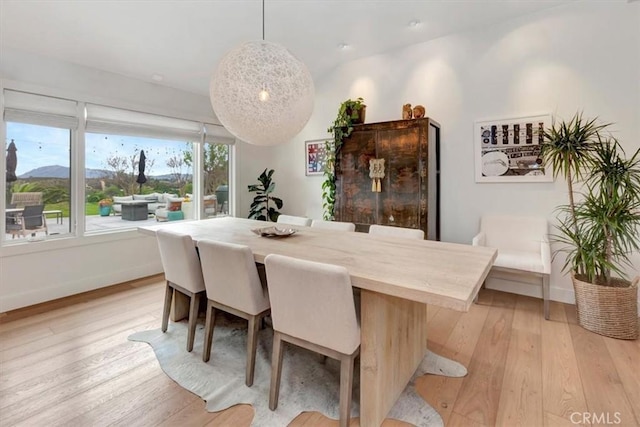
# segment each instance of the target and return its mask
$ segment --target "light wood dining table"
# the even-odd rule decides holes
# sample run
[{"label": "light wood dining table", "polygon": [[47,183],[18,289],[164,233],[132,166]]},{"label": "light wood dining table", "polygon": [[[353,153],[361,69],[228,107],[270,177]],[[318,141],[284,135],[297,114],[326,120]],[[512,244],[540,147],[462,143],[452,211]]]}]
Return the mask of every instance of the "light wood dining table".
[{"label": "light wood dining table", "polygon": [[305,227],[293,227],[298,231],[289,237],[271,238],[259,236],[250,230],[268,226],[289,227],[284,225],[231,217],[139,227],[141,233],[152,235],[160,228],[190,235],[195,241],[207,239],[246,245],[250,247],[257,263],[262,263],[268,254],[279,254],[314,261],[344,266],[350,273],[352,285],[361,290],[360,419],[361,426],[379,426],[406,386],[427,352],[427,304],[467,312],[497,256],[497,250],[490,248],[424,240],[414,240]]}]

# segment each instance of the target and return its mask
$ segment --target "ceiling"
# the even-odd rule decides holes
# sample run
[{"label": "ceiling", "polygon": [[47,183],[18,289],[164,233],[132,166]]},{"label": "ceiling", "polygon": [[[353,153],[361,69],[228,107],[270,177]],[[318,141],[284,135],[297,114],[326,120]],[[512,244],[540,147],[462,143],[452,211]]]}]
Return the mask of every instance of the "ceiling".
[{"label": "ceiling", "polygon": [[[260,39],[262,35],[262,2],[258,0],[72,0],[46,1],[0,0],[0,48],[8,47],[103,70],[208,96],[209,78],[217,62],[225,52],[243,41]],[[557,6],[572,0],[332,0],[265,0],[265,40],[282,44],[306,63],[315,79],[344,62],[471,29],[487,27],[503,21]]]}]

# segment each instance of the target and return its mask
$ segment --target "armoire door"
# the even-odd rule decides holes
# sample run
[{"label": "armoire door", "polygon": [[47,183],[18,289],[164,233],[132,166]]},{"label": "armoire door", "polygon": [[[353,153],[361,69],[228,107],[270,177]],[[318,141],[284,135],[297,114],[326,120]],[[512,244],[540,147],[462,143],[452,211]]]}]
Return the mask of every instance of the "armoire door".
[{"label": "armoire door", "polygon": [[417,126],[396,129],[380,130],[377,134],[377,158],[385,158],[385,176],[380,193],[378,193],[378,207],[377,224],[411,228],[422,228],[420,207],[421,191],[420,160],[420,135],[423,127]]},{"label": "armoire door", "polygon": [[376,157],[376,131],[361,131],[352,133],[347,143],[343,144],[338,154],[339,160],[336,165],[336,200],[334,210],[335,216],[339,221],[352,222],[358,224],[370,224],[375,223],[377,215],[377,193],[371,192],[371,180],[369,176],[369,160]]}]

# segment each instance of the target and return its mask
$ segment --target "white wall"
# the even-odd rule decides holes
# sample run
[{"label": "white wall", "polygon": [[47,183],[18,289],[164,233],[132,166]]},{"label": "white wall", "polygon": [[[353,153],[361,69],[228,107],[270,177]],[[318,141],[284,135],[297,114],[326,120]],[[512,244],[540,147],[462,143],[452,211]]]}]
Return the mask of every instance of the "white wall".
[{"label": "white wall", "polygon": [[[163,272],[155,240],[132,231],[107,235],[51,240],[4,247],[0,248],[0,313],[5,311]],[[0,53],[0,86],[10,81],[26,89],[47,94],[100,103],[189,119],[216,122],[207,97],[132,79],[119,75],[9,49],[3,49]],[[269,163],[269,153],[241,142],[236,145],[235,153],[243,166],[238,169],[236,192],[239,216],[246,216],[250,202],[246,187]]]},{"label": "white wall", "polygon": [[[428,114],[442,125],[442,189],[442,240],[468,244],[477,230],[480,216],[486,213],[538,214],[554,221],[554,208],[567,200],[565,182],[530,184],[478,184],[474,182],[473,124],[476,120],[512,117],[550,112],[560,118],[569,119],[579,109],[588,117],[600,116],[602,120],[616,123],[612,128],[629,153],[640,146],[640,3],[576,2],[567,6],[556,8],[506,23],[446,37],[400,50],[355,61],[340,67],[321,81],[316,81],[316,108],[308,125],[294,141],[280,149],[276,169],[280,175],[280,194],[284,199],[287,213],[321,218],[321,177],[304,177],[304,140],[323,138],[341,102],[348,98],[363,97],[367,106],[367,122],[401,119],[401,106],[406,103],[425,105]],[[561,259],[554,263],[551,299],[574,303],[570,280],[560,273]],[[541,296],[540,286],[517,286],[518,292]],[[489,286],[514,289],[513,285],[493,281]],[[640,257],[636,256],[633,272],[640,270]]]},{"label": "white wall", "polygon": [[[260,148],[241,143],[237,144],[236,216],[245,217],[252,198],[246,190],[264,168],[275,168],[276,194],[285,200],[284,213],[321,218],[321,178],[304,176],[304,140],[323,138],[341,101],[363,95],[367,104],[367,122],[400,119],[403,103],[424,104],[428,115],[442,124],[442,240],[468,243],[476,231],[480,214],[494,212],[529,213],[553,218],[553,208],[566,200],[565,186],[560,181],[552,184],[478,184],[474,182],[472,137],[474,120],[551,112],[562,118],[570,118],[576,110],[614,122],[617,135],[629,151],[640,148],[640,3],[577,3],[511,22],[448,37],[348,63],[316,82],[316,109],[306,128],[290,143],[277,148]],[[115,238],[100,236],[72,241],[50,241],[0,249],[0,312],[160,272],[161,268],[154,240],[132,232]],[[101,71],[6,49],[0,52],[0,78],[41,86],[67,96],[199,120],[214,120],[208,98]],[[552,299],[574,302],[569,280],[560,274],[557,261],[552,276]],[[518,291],[535,295],[539,288],[522,285]],[[635,271],[640,270],[640,256],[635,256]]]}]

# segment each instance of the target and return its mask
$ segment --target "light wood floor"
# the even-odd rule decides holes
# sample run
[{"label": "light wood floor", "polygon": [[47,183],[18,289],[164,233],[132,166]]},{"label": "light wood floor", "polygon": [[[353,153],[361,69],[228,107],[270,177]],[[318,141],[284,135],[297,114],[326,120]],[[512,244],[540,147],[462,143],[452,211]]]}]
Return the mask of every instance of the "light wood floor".
[{"label": "light wood floor", "polygon": [[[250,406],[240,405],[219,413],[207,413],[202,401],[173,382],[161,370],[149,346],[127,341],[127,336],[135,331],[159,327],[164,289],[162,278],[158,277],[116,286],[0,315],[0,426],[96,426],[107,425],[138,426],[248,426],[254,414]],[[429,348],[466,365],[470,373],[466,378],[422,377],[417,382],[418,391],[442,416],[447,426],[573,426],[572,420],[586,425],[596,415],[601,422],[624,426],[640,426],[640,341],[612,340],[589,332],[577,326],[574,306],[551,303],[551,321],[543,321],[541,300],[483,289],[478,303],[466,314],[435,308],[429,310]],[[337,426],[318,413],[303,413],[291,424],[295,426]],[[407,426],[403,423],[388,420],[384,426]],[[352,426],[359,426],[358,420],[352,420]]]}]

